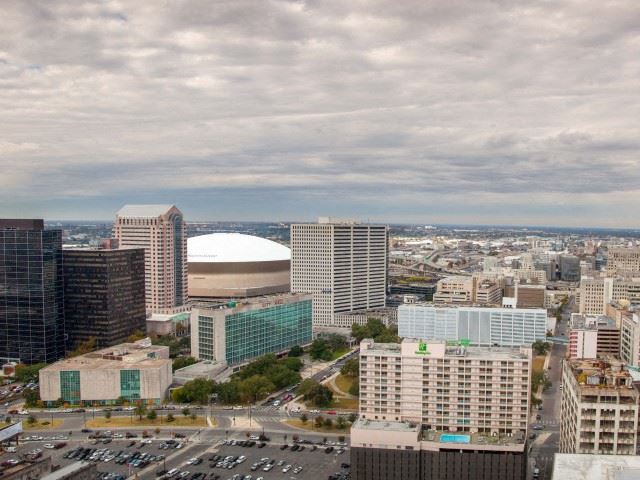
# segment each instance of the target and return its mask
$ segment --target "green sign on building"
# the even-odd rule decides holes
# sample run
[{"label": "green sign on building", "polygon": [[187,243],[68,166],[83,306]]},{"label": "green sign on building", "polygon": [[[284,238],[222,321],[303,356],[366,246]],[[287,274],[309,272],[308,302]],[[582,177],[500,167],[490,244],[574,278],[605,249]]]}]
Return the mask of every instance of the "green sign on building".
[{"label": "green sign on building", "polygon": [[420,341],[418,345],[418,350],[414,353],[422,355],[429,355],[432,353],[428,351],[428,344],[424,342]]}]

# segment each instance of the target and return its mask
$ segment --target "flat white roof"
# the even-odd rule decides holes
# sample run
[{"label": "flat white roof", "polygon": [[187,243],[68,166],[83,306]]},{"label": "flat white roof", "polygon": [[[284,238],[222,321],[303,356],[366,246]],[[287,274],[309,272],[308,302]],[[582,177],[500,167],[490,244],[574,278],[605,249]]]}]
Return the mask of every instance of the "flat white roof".
[{"label": "flat white roof", "polygon": [[187,242],[188,262],[193,263],[247,262],[276,261],[291,260],[291,252],[289,248],[276,242],[260,237],[237,233],[216,233],[189,238]]},{"label": "flat white roof", "polygon": [[555,454],[554,466],[552,480],[623,480],[640,478],[640,456],[632,455],[605,455],[583,454]]}]

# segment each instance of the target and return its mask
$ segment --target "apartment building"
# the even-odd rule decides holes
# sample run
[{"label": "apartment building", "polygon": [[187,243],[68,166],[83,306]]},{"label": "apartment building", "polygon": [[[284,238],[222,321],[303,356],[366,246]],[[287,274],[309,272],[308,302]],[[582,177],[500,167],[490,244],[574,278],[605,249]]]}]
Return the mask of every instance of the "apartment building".
[{"label": "apartment building", "polygon": [[570,358],[574,359],[578,358],[593,359],[605,356],[618,356],[620,349],[620,330],[616,325],[615,319],[605,316],[587,316],[579,314],[572,314],[570,322],[569,345],[569,354]]},{"label": "apartment building", "polygon": [[405,338],[401,344],[376,343],[368,338],[361,342],[360,355],[360,415],[361,419],[420,422],[428,429],[438,433],[455,432],[496,436],[526,435],[530,396],[531,348],[470,347],[466,342],[448,342],[441,340],[425,341]]},{"label": "apartment building", "polygon": [[634,455],[636,451],[638,424],[638,406],[639,394],[628,371],[623,369],[623,363],[615,358],[594,360],[590,359],[563,360],[562,380],[563,388],[561,402],[560,453]]},{"label": "apartment building", "polygon": [[608,252],[608,258],[606,272],[608,277],[613,277],[621,275],[636,275],[640,274],[640,248],[636,247],[632,248],[616,247],[614,248],[610,248]]},{"label": "apartment building", "polygon": [[585,277],[581,279],[579,297],[579,313],[584,314],[595,315],[606,314],[608,304],[612,302],[627,301],[631,303],[640,303],[640,278],[625,278],[621,277],[609,278],[603,278]]},{"label": "apartment building", "polygon": [[358,310],[377,309],[385,306],[388,260],[388,226],[363,224],[351,221],[339,221],[329,218],[321,218],[317,224],[291,224],[291,289],[293,293],[308,293],[313,295],[313,327],[341,327],[350,328],[351,324],[338,324],[335,317],[339,314]]},{"label": "apartment building", "polygon": [[471,345],[488,346],[502,346],[517,347],[521,345],[529,345],[538,340],[545,340],[547,328],[547,313],[545,309],[491,308],[459,306],[440,306],[424,303],[420,304],[406,304],[398,306],[398,333],[401,337],[412,338],[455,340],[467,339]]},{"label": "apartment building", "polygon": [[118,240],[120,248],[143,248],[145,252],[145,291],[147,312],[154,314],[172,314],[182,309],[187,300],[187,246],[186,225],[179,209],[172,205],[126,205],[117,213],[114,228],[114,237]]}]

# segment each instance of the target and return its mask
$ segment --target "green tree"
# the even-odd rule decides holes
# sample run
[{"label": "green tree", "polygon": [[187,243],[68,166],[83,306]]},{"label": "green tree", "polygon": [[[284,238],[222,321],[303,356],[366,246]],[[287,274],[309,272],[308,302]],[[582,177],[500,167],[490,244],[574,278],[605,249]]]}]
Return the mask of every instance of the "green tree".
[{"label": "green tree", "polygon": [[173,414],[169,412],[166,418],[167,422],[170,423],[175,421],[175,418]]},{"label": "green tree", "polygon": [[30,426],[31,425],[35,424],[37,420],[36,419],[33,415],[30,415],[27,420],[27,422]]},{"label": "green tree", "polygon": [[109,409],[108,409],[104,411],[104,415],[105,419],[109,420],[111,418],[112,414],[111,410]]},{"label": "green tree", "polygon": [[122,396],[120,396],[116,399],[115,404],[119,406],[123,405],[126,401],[126,399]]},{"label": "green tree", "polygon": [[188,366],[197,363],[196,359],[190,356],[185,356],[187,357],[178,357],[174,360],[172,365],[172,369],[174,372],[177,370]]},{"label": "green tree", "polygon": [[351,413],[348,415],[348,419],[349,423],[354,424],[357,419],[357,414],[353,413]]},{"label": "green tree", "polygon": [[244,401],[253,403],[258,400],[264,398],[272,392],[276,390],[276,388],[274,384],[264,376],[260,375],[254,375],[242,381],[239,386],[241,399]]},{"label": "green tree", "polygon": [[145,338],[146,336],[145,332],[141,330],[135,330],[133,333],[128,336],[127,341],[127,342],[132,343]]},{"label": "green tree", "polygon": [[25,400],[25,407],[35,407],[40,400],[40,398],[38,390],[32,389],[24,389],[22,393]]},{"label": "green tree", "polygon": [[39,370],[45,367],[47,365],[44,363],[31,364],[33,365],[18,364],[15,368],[15,377],[17,381],[24,383],[28,383],[33,381],[37,381],[39,376],[38,374]]},{"label": "green tree", "polygon": [[331,418],[326,418],[324,421],[324,426],[327,428],[332,428],[333,426],[333,422]]},{"label": "green tree", "polygon": [[354,378],[359,376],[359,361],[357,358],[353,358],[346,361],[342,367],[340,371],[342,375]]},{"label": "green tree", "polygon": [[182,413],[185,417],[189,416],[191,412],[189,408],[186,407],[182,409]]},{"label": "green tree", "polygon": [[298,345],[294,345],[290,350],[288,354],[288,357],[299,357],[303,355],[304,351],[302,347]]},{"label": "green tree", "polygon": [[317,338],[312,344],[310,350],[310,354],[312,359],[317,360],[321,360],[328,361],[332,359],[332,352],[330,347],[326,340],[321,338]]},{"label": "green tree", "polygon": [[536,355],[545,355],[548,351],[550,348],[550,344],[547,342],[543,342],[545,341],[538,340],[532,344],[532,347]]},{"label": "green tree", "polygon": [[302,368],[303,367],[303,363],[301,359],[296,357],[289,357],[282,360],[283,364],[286,368],[295,372],[299,372]]},{"label": "green tree", "polygon": [[157,412],[153,409],[152,409],[147,412],[146,417],[148,420],[152,421],[156,420],[157,416]]},{"label": "green tree", "polygon": [[85,341],[76,344],[76,348],[67,354],[67,358],[71,358],[92,352],[97,349],[97,344],[96,337],[91,337]]},{"label": "green tree", "polygon": [[218,394],[218,398],[222,403],[229,404],[237,403],[240,399],[240,394],[237,381],[231,381],[219,384],[218,384],[216,388],[216,393]]},{"label": "green tree", "polygon": [[176,403],[192,403],[207,404],[210,394],[215,392],[216,388],[216,383],[212,380],[204,378],[197,378],[187,382],[181,388],[173,390],[172,397]]},{"label": "green tree", "polygon": [[343,335],[337,334],[331,334],[326,337],[326,341],[330,348],[333,352],[345,349],[348,347],[347,339]]},{"label": "green tree", "polygon": [[146,412],[147,411],[146,406],[143,402],[138,402],[138,403],[135,408],[134,412],[138,417],[140,421],[141,421]]},{"label": "green tree", "polygon": [[323,385],[319,384],[310,389],[304,396],[305,401],[310,401],[314,405],[321,408],[328,407],[331,403],[333,399],[333,393],[330,389]]},{"label": "green tree", "polygon": [[304,424],[306,424],[308,422],[308,418],[306,414],[302,414],[300,417],[301,422]]},{"label": "green tree", "polygon": [[314,421],[315,425],[317,428],[321,428],[324,424],[324,418],[321,416],[317,416]]},{"label": "green tree", "polygon": [[338,416],[336,420],[336,425],[338,429],[342,429],[346,428],[347,424],[347,423],[344,417],[342,416]]},{"label": "green tree", "polygon": [[196,418],[197,420],[197,415],[195,413],[191,413],[190,417],[193,422],[195,422]]},{"label": "green tree", "polygon": [[320,383],[311,378],[307,379],[303,380],[300,384],[297,389],[297,393],[300,395],[305,395],[307,392]]}]

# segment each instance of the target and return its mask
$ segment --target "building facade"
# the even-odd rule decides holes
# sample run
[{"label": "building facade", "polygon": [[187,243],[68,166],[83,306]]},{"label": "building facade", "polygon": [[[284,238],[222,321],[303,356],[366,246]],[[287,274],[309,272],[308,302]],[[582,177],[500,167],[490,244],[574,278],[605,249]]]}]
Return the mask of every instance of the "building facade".
[{"label": "building facade", "polygon": [[579,358],[588,359],[593,359],[605,356],[618,356],[620,349],[620,329],[617,327],[614,319],[604,316],[586,316],[579,314],[572,314],[570,323],[569,344],[569,357],[573,359]]},{"label": "building facade", "polygon": [[636,276],[640,275],[640,248],[623,248],[618,247],[614,248],[610,248],[608,252],[608,258],[606,270],[607,276],[612,277],[623,275],[623,276],[627,275]]},{"label": "building facade", "polygon": [[606,360],[563,360],[562,380],[563,388],[561,402],[560,453],[634,455],[636,451],[638,424],[638,404],[639,396],[630,373],[624,370],[622,362],[614,359]]},{"label": "building facade", "polygon": [[474,280],[472,277],[458,276],[451,276],[438,281],[437,285],[437,289],[433,297],[433,302],[439,304],[469,304],[473,302],[474,290]]},{"label": "building facade", "polygon": [[452,307],[436,306],[430,304],[406,304],[398,306],[398,336],[410,338],[457,340],[466,339],[473,345],[488,346],[512,346],[529,345],[538,340],[546,340],[547,310],[541,309],[494,308],[471,307],[459,306]]},{"label": "building facade", "polygon": [[95,338],[97,347],[102,348],[125,342],[130,335],[137,331],[146,332],[145,291],[145,254],[143,249],[123,249],[115,250],[83,249],[71,250],[67,249],[63,251],[64,265],[64,300],[68,349],[73,349],[81,342]]},{"label": "building facade", "polygon": [[65,335],[62,246],[62,232],[58,230],[45,230],[43,220],[22,220],[0,219],[0,361],[23,363],[54,362],[65,355]]},{"label": "building facade", "polygon": [[531,358],[531,347],[510,348],[468,347],[457,342],[433,341],[419,341],[406,338],[401,344],[378,344],[370,340],[362,340],[360,351],[360,415],[361,419],[421,422],[427,429],[437,432],[463,432],[494,436],[526,435],[530,396]]},{"label": "building facade", "polygon": [[125,343],[102,350],[59,361],[40,370],[39,375],[40,398],[48,405],[61,400],[70,405],[112,405],[122,401],[135,403],[139,401],[148,404],[159,404],[163,400],[172,381],[172,362],[169,356],[169,347],[161,346],[153,346],[148,339],[133,343]]},{"label": "building facade", "polygon": [[337,222],[330,219],[320,219],[318,224],[291,224],[291,290],[295,293],[309,293],[313,295],[313,318],[314,326],[337,326],[335,320],[336,314],[359,310],[380,308],[385,306],[388,262],[388,226],[372,225],[349,222]]},{"label": "building facade", "polygon": [[603,278],[585,277],[581,279],[579,297],[579,313],[583,314],[596,315],[606,314],[607,309],[607,305],[613,302],[627,301],[631,303],[640,303],[640,277],[636,278],[625,278],[619,277]]},{"label": "building facade", "polygon": [[187,270],[187,248],[186,225],[179,209],[171,205],[126,205],[117,213],[114,228],[114,236],[119,242],[120,248],[143,248],[145,252],[145,290],[147,311],[151,313],[169,314],[181,309],[187,300],[188,275]]},{"label": "building facade", "polygon": [[635,313],[621,316],[620,341],[620,359],[627,364],[637,368],[640,367],[640,317]]},{"label": "building facade", "polygon": [[198,359],[235,365],[249,361],[264,354],[285,352],[293,346],[312,343],[312,295],[290,294],[250,299],[240,302],[207,306],[203,304],[195,306],[191,312],[191,355]]}]

